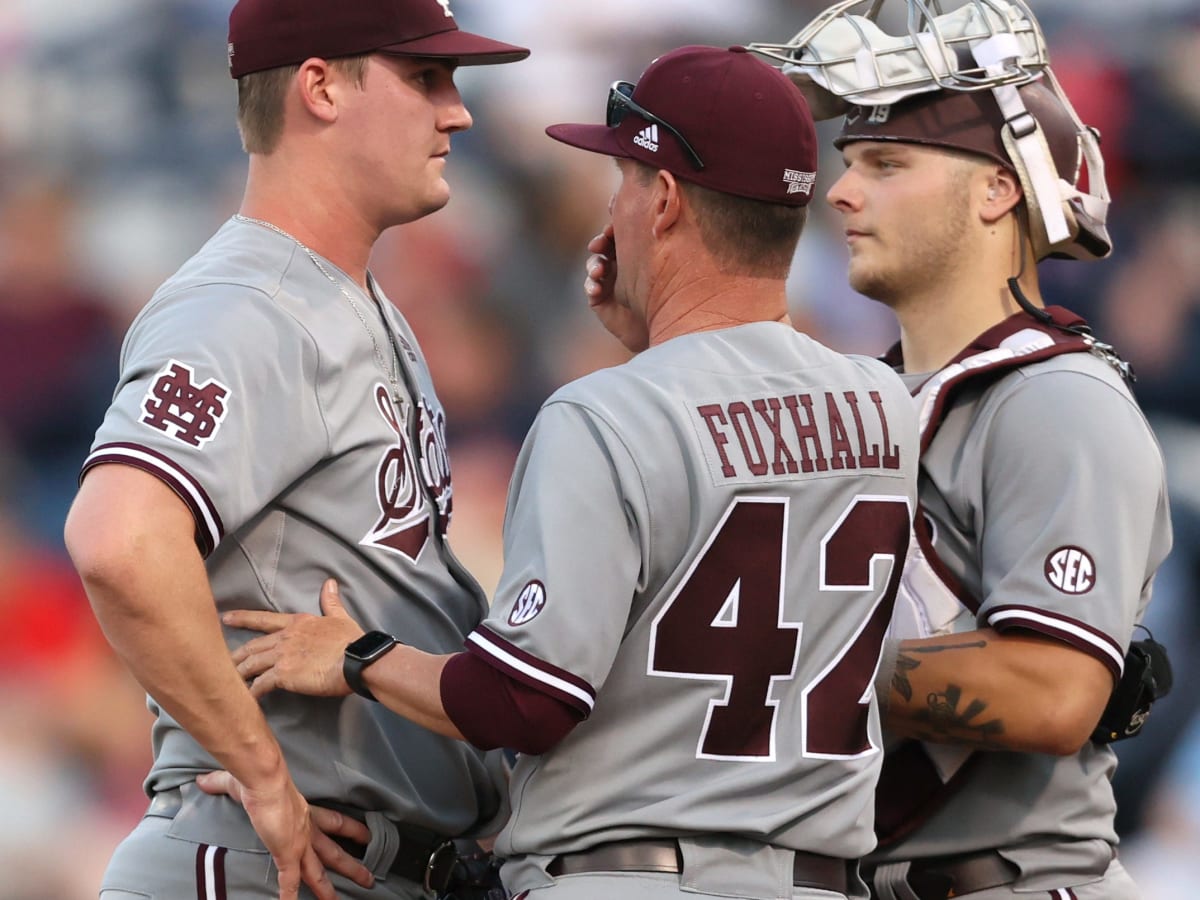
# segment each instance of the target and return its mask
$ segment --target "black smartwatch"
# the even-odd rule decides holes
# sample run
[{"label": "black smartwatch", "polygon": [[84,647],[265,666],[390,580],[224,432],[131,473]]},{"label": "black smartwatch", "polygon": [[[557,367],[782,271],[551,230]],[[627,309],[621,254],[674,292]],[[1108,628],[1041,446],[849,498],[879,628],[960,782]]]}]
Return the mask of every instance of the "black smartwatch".
[{"label": "black smartwatch", "polygon": [[348,645],[345,650],[343,664],[343,677],[354,692],[372,701],[377,699],[362,680],[365,668],[378,660],[397,645],[397,639],[384,632],[376,630],[366,633]]}]

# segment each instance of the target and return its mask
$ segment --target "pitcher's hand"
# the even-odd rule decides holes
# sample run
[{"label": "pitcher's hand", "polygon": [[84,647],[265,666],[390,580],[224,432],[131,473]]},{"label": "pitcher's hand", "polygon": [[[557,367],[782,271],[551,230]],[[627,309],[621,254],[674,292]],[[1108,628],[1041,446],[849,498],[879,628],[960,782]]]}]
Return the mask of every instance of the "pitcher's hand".
[{"label": "pitcher's hand", "polygon": [[368,868],[340,847],[330,835],[347,838],[365,847],[371,840],[371,831],[359,821],[322,806],[309,806],[299,793],[294,794],[306,808],[304,817],[307,822],[307,847],[302,847],[299,840],[293,840],[293,845],[301,848],[301,862],[298,867],[274,851],[263,828],[271,832],[278,818],[270,813],[269,804],[260,803],[262,796],[250,791],[228,772],[218,770],[197,775],[196,784],[204,793],[225,794],[242,805],[280,872],[280,900],[298,899],[301,879],[322,900],[337,900],[337,895],[325,872],[325,866],[364,888],[373,887],[374,877]]},{"label": "pitcher's hand", "polygon": [[374,879],[371,873],[333,841],[329,834],[346,836],[365,845],[370,837],[366,826],[332,811],[310,807],[289,779],[283,788],[254,790],[248,788],[226,771],[200,774],[196,780],[199,787],[209,794],[226,794],[243,806],[255,830],[270,854],[277,869],[281,900],[299,900],[300,883],[307,885],[319,900],[337,900],[337,894],[326,873],[325,866],[364,887],[372,887]]}]

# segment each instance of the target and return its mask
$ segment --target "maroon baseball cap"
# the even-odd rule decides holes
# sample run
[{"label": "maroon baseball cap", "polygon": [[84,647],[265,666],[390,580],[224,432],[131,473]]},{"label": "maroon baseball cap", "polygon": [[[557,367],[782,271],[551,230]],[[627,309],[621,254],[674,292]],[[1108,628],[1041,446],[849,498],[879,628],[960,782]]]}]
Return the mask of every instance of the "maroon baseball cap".
[{"label": "maroon baseball cap", "polygon": [[[1002,138],[1005,118],[990,90],[972,91],[939,90],[920,94],[889,106],[852,106],[844,120],[842,129],[832,142],[839,150],[856,141],[890,141],[946,147],[984,156],[1014,171],[1015,167]],[[1080,169],[1079,142],[1074,121],[1060,99],[1041,81],[1033,81],[1018,88],[1027,110],[1041,126],[1059,177],[1074,185]]]},{"label": "maroon baseball cap", "polygon": [[514,62],[526,58],[530,50],[459,30],[450,9],[451,0],[349,0],[340,4],[324,0],[239,0],[230,13],[228,50],[231,74],[235,79],[250,73],[297,64],[311,57],[330,59],[375,52],[397,55],[455,59],[460,65],[481,65]]},{"label": "maroon baseball cap", "polygon": [[608,124],[554,124],[545,130],[550,137],[575,147],[615,157],[633,159],[672,173],[681,179],[727,194],[793,206],[804,206],[811,200],[816,178],[817,144],[812,115],[799,89],[777,69],[758,60],[742,47],[684,46],[653,61],[635,86],[619,82],[610,92]]}]

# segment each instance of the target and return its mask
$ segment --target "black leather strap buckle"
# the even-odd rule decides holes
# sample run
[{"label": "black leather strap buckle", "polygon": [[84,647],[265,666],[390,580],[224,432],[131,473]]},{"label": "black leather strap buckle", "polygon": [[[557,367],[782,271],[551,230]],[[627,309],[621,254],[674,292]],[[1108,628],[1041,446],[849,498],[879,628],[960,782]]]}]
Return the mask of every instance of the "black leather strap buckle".
[{"label": "black leather strap buckle", "polygon": [[[388,872],[441,894],[450,882],[456,870],[457,854],[454,843],[450,840],[432,833],[413,831],[399,830],[399,845],[388,867]],[[367,847],[351,839],[331,834],[334,841],[356,859],[363,860]]]},{"label": "black leather strap buckle", "polygon": [[453,841],[447,840],[434,849],[427,862],[423,882],[425,889],[440,895],[445,892],[451,881],[458,862],[458,851]]}]

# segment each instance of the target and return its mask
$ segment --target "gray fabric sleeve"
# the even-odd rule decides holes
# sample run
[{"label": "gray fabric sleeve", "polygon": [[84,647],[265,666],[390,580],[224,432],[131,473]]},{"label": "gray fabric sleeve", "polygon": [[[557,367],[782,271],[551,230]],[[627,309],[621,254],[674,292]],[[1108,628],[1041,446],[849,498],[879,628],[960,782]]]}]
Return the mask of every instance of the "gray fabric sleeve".
[{"label": "gray fabric sleeve", "polygon": [[131,330],[114,399],[99,430],[85,468],[100,462],[126,462],[156,474],[184,498],[211,548],[248,519],[329,451],[328,432],[315,389],[318,354],[310,335],[263,293],[238,286],[210,284],[161,300]]},{"label": "gray fabric sleeve", "polygon": [[534,671],[512,671],[518,677],[544,684],[556,678],[575,679],[588,694],[602,686],[623,637],[642,566],[641,527],[634,509],[643,505],[640,475],[615,433],[584,408],[573,403],[551,402],[542,409],[526,440],[514,472],[505,524],[505,566],[485,629],[522,655]]},{"label": "gray fabric sleeve", "polygon": [[1080,371],[1047,370],[1019,380],[991,411],[982,466],[986,526],[980,535],[984,596],[981,618],[995,629],[1024,628],[1058,638],[1098,658],[1117,674],[1138,612],[1147,576],[1146,561],[1159,552],[1151,545],[1160,530],[1155,526],[1164,504],[1161,454],[1138,408],[1120,387]]}]

